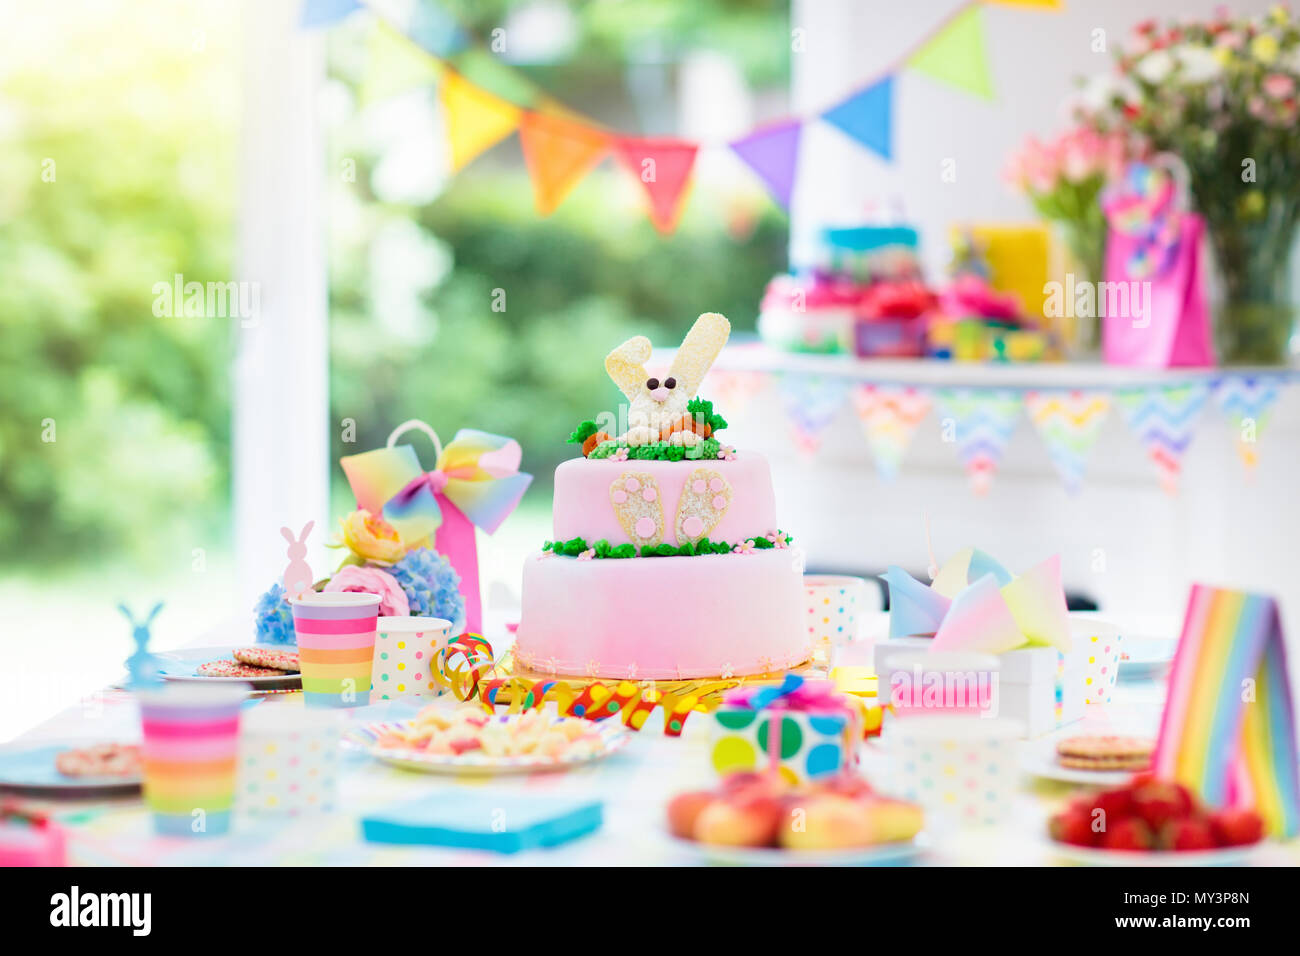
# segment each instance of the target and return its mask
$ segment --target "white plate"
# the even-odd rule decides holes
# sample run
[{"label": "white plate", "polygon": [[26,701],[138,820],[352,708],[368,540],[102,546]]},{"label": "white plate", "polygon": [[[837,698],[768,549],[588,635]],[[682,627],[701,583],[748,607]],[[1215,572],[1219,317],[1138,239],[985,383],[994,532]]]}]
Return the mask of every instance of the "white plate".
[{"label": "white plate", "polygon": [[822,866],[860,867],[904,865],[929,849],[927,834],[923,831],[910,840],[877,845],[872,847],[821,851],[806,851],[771,848],[720,846],[688,840],[668,834],[667,839],[702,862],[713,865],[770,867],[775,866],[799,867]]},{"label": "white plate", "polygon": [[1260,843],[1244,846],[1201,851],[1127,851],[1075,846],[1048,840],[1048,844],[1052,853],[1069,861],[1090,866],[1145,867],[1194,866],[1210,867],[1246,865],[1264,844]]},{"label": "white plate", "polygon": [[1118,676],[1120,680],[1144,680],[1157,676],[1172,662],[1178,641],[1164,638],[1125,635],[1121,643],[1121,657]]},{"label": "white plate", "polygon": [[1113,787],[1125,784],[1140,770],[1092,770],[1064,767],[1056,759],[1056,741],[1051,741],[1049,745],[1027,746],[1022,749],[1021,768],[1028,775],[1061,782],[1101,787]]},{"label": "white plate", "polygon": [[184,648],[155,654],[162,666],[161,677],[166,680],[177,681],[191,681],[207,683],[239,683],[250,684],[259,689],[300,686],[301,674],[294,672],[272,677],[222,677],[202,676],[194,673],[198,666],[209,661],[232,659],[234,650],[240,647],[263,647],[269,650],[284,650],[293,648],[289,645],[271,645],[244,644],[219,647]]},{"label": "white plate", "polygon": [[[343,738],[344,745],[364,752],[384,763],[404,769],[436,774],[479,775],[515,774],[563,770],[600,760],[619,750],[631,740],[631,733],[614,720],[591,722],[600,739],[600,746],[591,753],[569,755],[558,759],[537,755],[491,757],[475,752],[460,754],[431,754],[414,750],[408,751],[379,747],[374,744],[383,733],[409,727],[414,721],[381,722],[368,724],[350,731]],[[518,715],[494,715],[494,720],[505,720]]]}]

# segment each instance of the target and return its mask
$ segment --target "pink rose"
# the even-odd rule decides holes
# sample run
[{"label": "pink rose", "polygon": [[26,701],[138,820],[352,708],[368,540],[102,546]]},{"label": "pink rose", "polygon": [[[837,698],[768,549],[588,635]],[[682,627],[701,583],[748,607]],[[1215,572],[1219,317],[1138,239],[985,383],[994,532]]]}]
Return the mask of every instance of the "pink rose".
[{"label": "pink rose", "polygon": [[381,600],[379,611],[380,616],[409,616],[409,602],[403,590],[392,575],[375,567],[350,565],[338,571],[323,589],[328,592],[364,592],[378,595]]}]

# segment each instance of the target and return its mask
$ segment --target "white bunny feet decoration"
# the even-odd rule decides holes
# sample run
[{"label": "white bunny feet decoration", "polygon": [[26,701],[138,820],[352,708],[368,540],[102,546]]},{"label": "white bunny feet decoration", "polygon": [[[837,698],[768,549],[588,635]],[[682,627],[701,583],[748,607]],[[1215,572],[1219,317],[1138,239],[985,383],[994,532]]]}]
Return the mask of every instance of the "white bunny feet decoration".
[{"label": "white bunny feet decoration", "polygon": [[653,351],[650,341],[644,336],[633,337],[616,348],[607,356],[605,364],[608,374],[629,401],[628,430],[620,439],[629,446],[636,447],[663,441],[691,448],[704,439],[690,428],[688,404],[696,395],[705,376],[726,342],[730,331],[729,321],[719,313],[700,314],[682,343],[665,378],[650,376],[644,365]]}]

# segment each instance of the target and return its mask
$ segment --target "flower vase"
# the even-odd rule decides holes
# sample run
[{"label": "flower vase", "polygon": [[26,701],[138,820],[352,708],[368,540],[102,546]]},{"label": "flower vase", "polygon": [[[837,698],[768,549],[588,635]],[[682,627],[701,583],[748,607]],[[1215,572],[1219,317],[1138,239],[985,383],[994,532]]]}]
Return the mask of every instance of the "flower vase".
[{"label": "flower vase", "polygon": [[1224,300],[1216,314],[1216,335],[1219,352],[1224,364],[1278,365],[1289,362],[1296,310],[1291,299],[1289,266],[1297,234],[1292,216],[1281,216],[1281,228],[1274,226],[1271,219],[1247,225],[1234,222],[1211,224],[1211,240],[1224,284]]}]

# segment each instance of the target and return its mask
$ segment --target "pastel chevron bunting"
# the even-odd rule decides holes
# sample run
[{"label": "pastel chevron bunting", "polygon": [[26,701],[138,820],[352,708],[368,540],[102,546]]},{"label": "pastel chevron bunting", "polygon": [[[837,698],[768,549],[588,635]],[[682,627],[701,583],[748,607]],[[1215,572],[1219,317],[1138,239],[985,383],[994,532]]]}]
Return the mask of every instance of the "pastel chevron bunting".
[{"label": "pastel chevron bunting", "polygon": [[822,118],[887,161],[892,155],[893,76],[887,76],[824,113]]},{"label": "pastel chevron bunting", "polygon": [[1110,410],[1110,398],[1103,392],[1028,392],[1025,397],[1025,406],[1031,420],[1047,448],[1050,459],[1061,477],[1068,493],[1075,494],[1081,490],[1088,457]]},{"label": "pastel chevron bunting", "polygon": [[852,396],[853,408],[861,424],[881,479],[892,480],[896,475],[917,428],[929,412],[932,405],[929,396],[913,387],[907,387],[861,384],[854,388]]},{"label": "pastel chevron bunting", "polygon": [[1128,425],[1158,470],[1162,487],[1170,494],[1177,493],[1183,457],[1194,436],[1196,424],[1209,394],[1209,384],[1201,383],[1137,390],[1122,390],[1115,394]]},{"label": "pastel chevron bunting", "polygon": [[761,179],[771,194],[784,208],[789,209],[794,186],[802,124],[798,121],[788,121],[773,126],[760,129],[741,139],[730,144],[731,148]]},{"label": "pastel chevron bunting", "polygon": [[1230,377],[1222,379],[1215,388],[1214,395],[1216,402],[1225,414],[1233,430],[1235,446],[1244,465],[1252,469],[1258,462],[1256,444],[1280,392],[1278,380],[1246,376],[1241,378]]},{"label": "pastel chevron bunting", "polygon": [[819,449],[822,435],[845,402],[850,386],[849,382],[839,377],[827,377],[794,373],[781,373],[779,383],[785,410],[791,422],[794,440],[801,453],[811,456]]},{"label": "pastel chevron bunting", "polygon": [[955,16],[907,61],[907,66],[943,83],[987,100],[993,100],[993,91],[989,73],[983,23],[983,13],[978,4],[971,4]]},{"label": "pastel chevron bunting", "polygon": [[987,492],[1006,447],[1014,431],[1022,403],[1019,393],[998,389],[936,389],[935,399],[945,419],[951,420],[951,438],[947,420],[943,424],[943,440],[955,442],[958,456],[970,479],[973,490],[979,495]]}]

